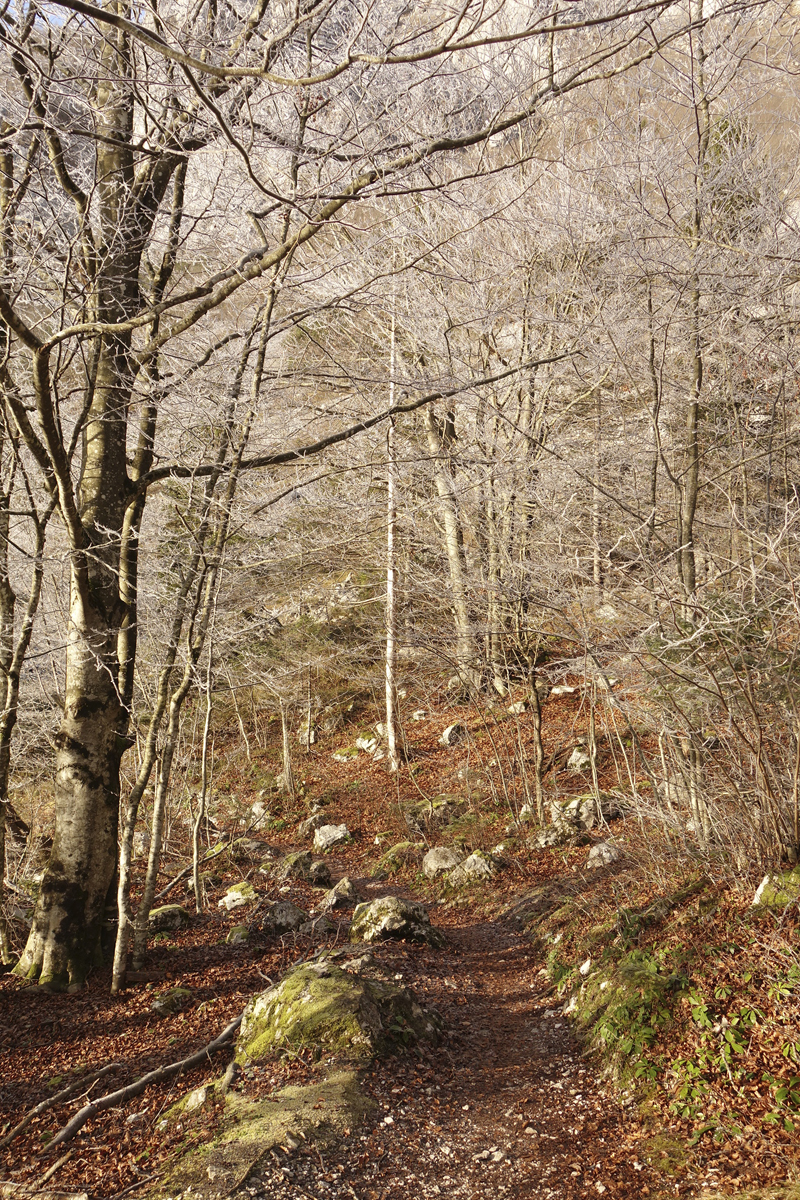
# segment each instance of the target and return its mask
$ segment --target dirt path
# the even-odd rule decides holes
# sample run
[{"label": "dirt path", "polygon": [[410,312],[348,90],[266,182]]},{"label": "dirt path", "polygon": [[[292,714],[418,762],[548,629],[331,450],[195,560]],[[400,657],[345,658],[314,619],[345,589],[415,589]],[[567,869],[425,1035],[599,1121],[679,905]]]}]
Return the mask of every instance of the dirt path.
[{"label": "dirt path", "polygon": [[446,912],[434,907],[433,921],[447,931],[451,944],[437,951],[387,943],[375,948],[375,959],[437,1008],[445,1019],[445,1034],[440,1046],[421,1062],[410,1055],[376,1064],[366,1084],[378,1107],[369,1121],[323,1158],[314,1150],[276,1156],[238,1195],[276,1200],[317,1200],[449,1197],[470,1200],[524,1198],[563,1200],[587,1196],[648,1196],[653,1185],[649,1170],[636,1160],[635,1141],[642,1131],[633,1121],[627,1131],[624,1112],[585,1060],[525,940],[501,922],[470,923],[468,909]]}]

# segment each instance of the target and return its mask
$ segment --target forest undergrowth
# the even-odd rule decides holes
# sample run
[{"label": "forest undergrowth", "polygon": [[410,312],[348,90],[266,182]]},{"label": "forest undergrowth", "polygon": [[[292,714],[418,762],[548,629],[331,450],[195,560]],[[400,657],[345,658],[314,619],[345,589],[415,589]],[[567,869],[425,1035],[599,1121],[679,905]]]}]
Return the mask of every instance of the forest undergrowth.
[{"label": "forest undergrowth", "polygon": [[[337,761],[332,753],[372,724],[368,707],[350,718],[350,724],[297,753],[295,797],[275,790],[281,748],[278,722],[259,746],[216,737],[213,818],[205,831],[210,844],[223,845],[205,872],[206,908],[182,930],[154,935],[146,964],[117,998],[109,994],[110,966],[98,966],[77,995],[52,995],[5,973],[0,980],[2,1197],[50,1188],[106,1200],[122,1194],[152,1195],[179,1155],[215,1139],[221,1110],[212,1104],[184,1127],[163,1118],[179,1097],[224,1072],[226,1054],[95,1115],[75,1139],[48,1154],[47,1146],[82,1102],[202,1048],[242,1011],[248,999],[320,947],[319,935],[260,936],[258,911],[279,895],[312,912],[322,896],[313,886],[295,878],[278,889],[263,867],[269,856],[308,846],[296,828],[315,806],[350,830],[351,840],[329,854],[332,878],[350,877],[362,896],[398,892],[422,901],[461,951],[443,967],[398,947],[406,983],[423,988],[450,1025],[440,1049],[416,1061],[377,1064],[368,1087],[382,1091],[396,1075],[405,1094],[430,1107],[434,1081],[449,1072],[462,1088],[477,1054],[502,1057],[500,1012],[513,1007],[524,976],[545,1015],[566,1012],[584,1054],[604,1116],[545,1136],[565,1137],[575,1160],[554,1195],[724,1195],[795,1196],[800,1121],[800,962],[797,903],[779,910],[751,906],[756,879],[736,878],[724,859],[700,858],[631,811],[563,847],[534,848],[531,825],[513,826],[524,793],[518,768],[531,744],[529,716],[496,709],[490,724],[472,708],[444,702],[405,729],[414,753],[396,776],[364,753]],[[580,689],[545,702],[546,791],[562,797],[589,793],[593,779],[566,766],[569,750],[587,735]],[[491,882],[455,891],[421,873],[422,855],[433,844],[495,853],[502,867]],[[253,1098],[316,1078],[314,1055],[299,1053],[253,1073],[240,1084]],[[380,1153],[367,1174],[368,1152],[352,1135],[336,1156],[353,1169],[341,1177],[357,1200],[380,1198]],[[464,997],[498,934],[477,934],[488,927],[511,931],[491,982],[492,1002],[477,1020]],[[165,885],[188,863],[188,822],[176,810],[163,869]],[[27,858],[28,870],[9,873],[20,950],[36,857]],[[598,742],[597,786],[612,790],[619,782],[611,749]],[[587,852],[599,841],[610,841],[623,852],[618,862],[588,871]],[[229,911],[218,904],[232,884],[245,881],[254,886],[253,904]],[[152,1008],[159,995],[178,985],[187,991],[181,1010],[159,1015]],[[163,899],[192,909],[194,899],[184,878]],[[330,947],[347,940],[346,914],[333,913]],[[462,723],[465,736],[448,748],[438,741],[445,726]],[[506,1103],[521,1066],[508,1068],[495,1104]],[[443,796],[449,817],[442,826],[422,819]],[[230,931],[245,923],[252,931],[247,944],[230,944]],[[612,1113],[626,1135],[600,1136]],[[499,1107],[495,1151],[506,1136]],[[108,1078],[80,1086],[108,1066]],[[79,1090],[50,1105],[74,1081]],[[486,1116],[477,1151],[490,1135]]]}]

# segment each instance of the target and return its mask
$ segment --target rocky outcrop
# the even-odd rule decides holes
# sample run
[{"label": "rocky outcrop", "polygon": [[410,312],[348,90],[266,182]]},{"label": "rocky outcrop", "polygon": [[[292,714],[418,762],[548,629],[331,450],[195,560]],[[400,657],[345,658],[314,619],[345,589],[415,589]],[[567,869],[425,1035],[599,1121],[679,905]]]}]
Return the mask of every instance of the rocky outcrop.
[{"label": "rocky outcrop", "polygon": [[356,906],[350,930],[350,941],[375,942],[385,940],[404,940],[423,943],[436,947],[442,946],[446,940],[443,933],[432,926],[426,909],[420,904],[391,896],[387,896]]}]

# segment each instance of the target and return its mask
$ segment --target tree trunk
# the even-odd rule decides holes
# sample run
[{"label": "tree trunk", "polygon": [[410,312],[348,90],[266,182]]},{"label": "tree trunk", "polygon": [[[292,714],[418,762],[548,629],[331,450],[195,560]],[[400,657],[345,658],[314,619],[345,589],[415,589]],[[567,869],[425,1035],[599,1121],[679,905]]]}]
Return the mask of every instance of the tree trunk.
[{"label": "tree trunk", "polygon": [[434,477],[438,495],[444,528],[444,541],[449,570],[451,597],[456,636],[456,664],[462,684],[469,688],[477,686],[478,681],[474,663],[474,649],[472,631],[467,602],[461,531],[456,497],[452,479],[443,460],[443,443],[434,412],[429,407],[425,412],[424,419],[430,455],[435,465]]}]

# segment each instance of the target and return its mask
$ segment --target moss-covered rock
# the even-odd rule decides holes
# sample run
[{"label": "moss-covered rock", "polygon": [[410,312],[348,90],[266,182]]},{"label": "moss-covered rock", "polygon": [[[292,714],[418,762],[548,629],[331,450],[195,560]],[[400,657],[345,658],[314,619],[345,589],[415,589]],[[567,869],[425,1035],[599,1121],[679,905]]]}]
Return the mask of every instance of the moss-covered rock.
[{"label": "moss-covered rock", "polygon": [[249,942],[250,931],[248,926],[240,924],[233,927],[229,932],[226,938],[226,943],[230,945],[240,945]]},{"label": "moss-covered rock", "polygon": [[224,907],[228,912],[256,901],[257,895],[251,883],[247,881],[242,881],[229,887],[227,893],[218,902],[218,907]]},{"label": "moss-covered rock", "polygon": [[431,925],[428,913],[422,905],[393,896],[387,896],[356,906],[349,934],[351,942],[372,942],[384,940],[405,940],[424,943],[438,948],[446,943],[445,935]]},{"label": "moss-covered rock", "polygon": [[467,803],[463,797],[452,793],[444,793],[427,800],[418,801],[404,807],[403,813],[407,826],[414,832],[426,834],[444,827],[461,815]]},{"label": "moss-covered rock", "polygon": [[188,926],[191,920],[189,912],[179,904],[169,904],[151,910],[148,919],[148,925],[150,933],[163,932],[171,932],[180,930]]},{"label": "moss-covered rock", "polygon": [[386,851],[381,857],[374,870],[374,875],[386,876],[394,874],[410,863],[421,859],[424,848],[423,844],[406,840],[396,844]]},{"label": "moss-covered rock", "polygon": [[398,1044],[423,1038],[436,1039],[438,1021],[420,1007],[410,990],[383,981],[361,978],[324,960],[313,964],[304,964],[289,972],[279,984],[251,1000],[245,1011],[237,1041],[236,1056],[238,1062],[257,1061],[282,1050],[308,1048],[346,1058],[364,1059],[385,1052]]},{"label": "moss-covered rock", "polygon": [[[349,1066],[329,1071],[324,1078],[306,1086],[285,1088],[266,1099],[253,1100],[231,1091],[225,1096],[220,1133],[212,1143],[179,1150],[164,1178],[153,1184],[146,1194],[150,1200],[190,1194],[200,1200],[232,1194],[273,1150],[301,1140],[324,1145],[355,1127],[374,1105],[361,1091],[357,1072]],[[186,1111],[185,1098],[177,1117],[182,1125],[187,1126],[204,1110]]]}]

